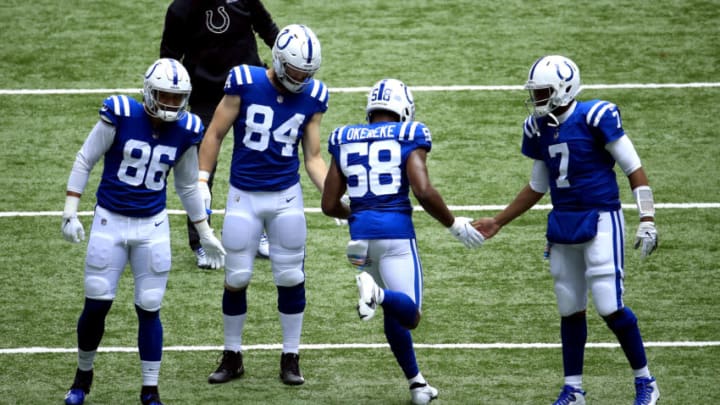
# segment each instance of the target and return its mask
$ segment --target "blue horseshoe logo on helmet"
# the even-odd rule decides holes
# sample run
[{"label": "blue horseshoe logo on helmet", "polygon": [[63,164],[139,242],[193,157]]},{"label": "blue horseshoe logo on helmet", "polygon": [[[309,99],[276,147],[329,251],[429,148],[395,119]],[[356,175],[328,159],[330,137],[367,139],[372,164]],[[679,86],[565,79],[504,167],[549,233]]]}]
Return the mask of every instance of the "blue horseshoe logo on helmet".
[{"label": "blue horseshoe logo on helmet", "polygon": [[278,49],[283,49],[287,47],[291,41],[293,37],[292,35],[288,36],[288,37],[284,44],[281,44],[281,40],[290,33],[290,29],[286,29],[278,35],[276,43]]},{"label": "blue horseshoe logo on helmet", "polygon": [[570,72],[570,74],[568,78],[564,77],[560,71],[560,65],[556,65],[556,72],[559,78],[564,81],[568,82],[573,79],[574,75],[574,70],[572,66],[566,61],[562,62],[569,68]]}]

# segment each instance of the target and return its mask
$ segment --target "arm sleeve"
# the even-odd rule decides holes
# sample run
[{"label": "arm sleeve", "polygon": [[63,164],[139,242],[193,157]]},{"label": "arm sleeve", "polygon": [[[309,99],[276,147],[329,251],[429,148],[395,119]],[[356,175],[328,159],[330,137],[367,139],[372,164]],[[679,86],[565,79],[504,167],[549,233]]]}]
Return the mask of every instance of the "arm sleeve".
[{"label": "arm sleeve", "polygon": [[606,144],[605,148],[613,157],[625,175],[629,175],[641,167],[641,162],[636,150],[630,139],[625,135],[624,135],[615,141]]},{"label": "arm sleeve", "polygon": [[529,184],[532,190],[539,193],[546,193],[549,188],[549,173],[548,169],[546,165],[543,161],[539,160],[535,160],[533,165],[530,182]]},{"label": "arm sleeve", "polygon": [[270,14],[260,0],[254,2],[252,11],[253,17],[253,28],[263,40],[266,45],[271,49],[279,32],[279,30],[276,24],[273,20]]},{"label": "arm sleeve", "polygon": [[207,217],[203,201],[197,188],[198,174],[198,157],[197,146],[189,147],[176,163],[174,167],[174,184],[178,195],[185,210],[192,221],[197,222]]},{"label": "arm sleeve", "polygon": [[116,130],[114,126],[101,119],[96,124],[89,134],[81,148],[77,154],[68,180],[67,191],[70,191],[82,194],[87,184],[91,170],[100,159],[110,148],[114,140]]},{"label": "arm sleeve", "polygon": [[165,22],[160,45],[160,58],[172,58],[180,61],[184,55],[185,51],[183,46],[186,42],[186,34],[187,30],[184,26],[184,19],[178,13],[175,6],[175,1],[168,8],[165,18]]}]

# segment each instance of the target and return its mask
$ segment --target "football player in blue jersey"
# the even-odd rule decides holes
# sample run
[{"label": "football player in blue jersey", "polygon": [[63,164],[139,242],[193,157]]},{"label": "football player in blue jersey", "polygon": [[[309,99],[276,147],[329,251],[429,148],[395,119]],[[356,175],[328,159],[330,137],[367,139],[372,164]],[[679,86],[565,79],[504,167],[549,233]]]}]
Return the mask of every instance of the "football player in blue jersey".
[{"label": "football player in blue jersey", "polygon": [[[259,0],[230,1],[226,0],[173,0],[167,9],[160,48],[160,57],[168,57],[180,60],[189,72],[193,88],[188,104],[191,111],[199,116],[205,126],[209,126],[214,110],[224,94],[223,87],[229,69],[237,65],[244,64],[259,66],[265,65],[260,57],[256,40],[256,33],[270,49],[273,45],[279,31],[269,12]],[[210,267],[194,226],[188,217],[187,226],[189,244],[197,259],[197,266],[203,270]],[[257,255],[266,258],[269,252],[266,235],[262,234]],[[212,191],[214,176],[214,169],[206,180],[208,189]]]},{"label": "football player in blue jersey", "polygon": [[[415,106],[410,89],[401,80],[385,79],[376,83],[369,92],[366,110],[368,123],[335,128],[330,137],[328,149],[332,157],[322,197],[322,210],[328,216],[348,218],[351,240],[347,247],[347,257],[361,272],[356,278],[360,296],[357,309],[361,319],[368,320],[373,317],[379,304],[384,310],[384,331],[391,349],[409,384],[413,404],[425,404],[438,397],[438,390],[428,384],[418,368],[410,330],[415,329],[420,321],[422,303],[423,271],[418,252],[412,216],[413,209],[409,196],[410,189],[425,210],[448,229],[452,235],[470,248],[479,247],[483,241],[483,236],[472,227],[470,218],[456,217],[449,210],[440,194],[430,183],[425,159],[431,148],[431,133],[423,123],[414,121]],[[346,189],[350,199],[350,206],[342,201]]]},{"label": "football player in blue jersey", "polygon": [[[221,241],[227,252],[222,310],[224,325],[224,352],[219,366],[208,378],[209,383],[224,383],[243,375],[242,336],[247,313],[247,289],[252,277],[259,238],[264,227],[269,239],[271,268],[278,295],[277,304],[283,337],[280,373],[281,382],[290,385],[303,385],[304,379],[299,367],[299,349],[305,306],[305,275],[304,262],[307,231],[299,170],[298,146],[302,145],[305,169],[314,185],[322,192],[327,166],[321,154],[320,139],[320,125],[322,117],[328,107],[328,89],[324,83],[313,78],[321,64],[321,46],[316,36],[308,26],[293,24],[281,29],[272,49],[273,66],[268,69],[246,65],[239,65],[230,70],[225,86],[225,95],[218,105],[200,148],[200,179],[206,178],[216,163],[221,144],[232,126],[234,135],[228,194]],[[210,194],[204,182],[200,187],[206,201],[210,202]]]},{"label": "football player in blue jersey", "polygon": [[204,129],[200,118],[184,110],[192,87],[184,66],[174,59],[159,59],[146,70],[144,81],[143,104],[122,94],[105,98],[99,113],[100,117],[77,154],[68,181],[62,221],[62,233],[65,239],[76,244],[85,239],[84,227],[77,217],[79,202],[93,168],[102,158],[104,165],[96,195],[97,203],[88,243],[84,274],[85,303],[77,325],[78,365],[74,381],[65,398],[65,403],[71,405],[83,404],[92,384],[94,359],[104,332],[105,320],[116,295],[119,280],[128,263],[132,271],[135,285],[134,301],[138,320],[138,346],[141,363],[142,385],[140,397],[142,404],[161,404],[157,387],[162,356],[163,330],[159,314],[171,267],[171,248],[168,215],[166,211],[166,181],[169,170],[173,168],[175,188],[182,204],[198,230],[200,241],[212,266],[218,268],[223,265],[225,250],[209,226],[203,201],[197,187],[198,173],[197,148]]},{"label": "football player in blue jersey", "polygon": [[580,73],[575,63],[566,57],[553,55],[541,57],[531,67],[525,87],[531,93],[527,104],[532,114],[524,121],[522,153],[534,161],[530,181],[507,207],[493,218],[482,218],[473,224],[488,238],[492,237],[504,226],[534,206],[549,190],[553,207],[548,217],[547,229],[550,269],[561,320],[560,327],[565,381],[556,404],[585,404],[585,393],[582,389],[584,350],[587,337],[586,310],[589,290],[596,309],[616,336],[631,366],[635,379],[636,405],[655,404],[659,396],[657,384],[649,371],[645,351],[636,316],[623,302],[624,256],[624,221],[614,167],[616,163],[628,178],[638,209],[640,222],[635,237],[634,248],[640,247],[642,257],[650,255],[657,246],[658,239],[654,221],[655,211],[652,191],[637,152],[623,128],[619,109],[615,104],[602,100],[577,101],[576,97],[581,89]]}]

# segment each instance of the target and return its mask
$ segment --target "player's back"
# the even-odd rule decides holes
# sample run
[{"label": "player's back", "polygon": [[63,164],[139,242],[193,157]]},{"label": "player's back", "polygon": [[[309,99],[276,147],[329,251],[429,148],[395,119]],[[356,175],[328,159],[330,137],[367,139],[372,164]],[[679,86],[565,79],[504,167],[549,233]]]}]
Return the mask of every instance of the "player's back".
[{"label": "player's back", "polygon": [[347,180],[348,195],[350,196],[352,213],[349,219],[350,232],[353,239],[395,239],[415,237],[411,219],[412,207],[409,197],[410,187],[406,171],[406,165],[409,155],[417,148],[431,150],[431,136],[429,130],[421,122],[411,121],[409,122],[382,122],[370,124],[345,126],[334,130],[329,140],[329,151],[334,157]]}]

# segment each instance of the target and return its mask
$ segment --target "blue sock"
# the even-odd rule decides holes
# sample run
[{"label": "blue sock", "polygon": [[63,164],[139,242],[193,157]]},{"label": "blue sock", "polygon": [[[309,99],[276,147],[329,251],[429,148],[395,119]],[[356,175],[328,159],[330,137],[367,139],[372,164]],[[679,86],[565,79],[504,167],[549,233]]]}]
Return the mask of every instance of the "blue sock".
[{"label": "blue sock", "polygon": [[237,291],[231,291],[225,288],[224,291],[222,301],[222,313],[231,316],[242,315],[247,313],[247,295],[246,297],[247,287]]},{"label": "blue sock", "polygon": [[162,356],[163,338],[163,329],[159,314],[159,310],[152,312],[144,310],[136,305],[135,307],[139,322],[138,333],[138,344],[140,359],[144,361],[160,361]]},{"label": "blue sock", "polygon": [[419,373],[419,369],[416,360],[411,333],[408,329],[404,327],[394,318],[389,313],[384,313],[384,329],[387,340],[394,355],[397,361],[404,373],[407,379],[414,377]]},{"label": "blue sock", "polygon": [[288,287],[277,286],[278,295],[277,304],[278,311],[285,314],[298,314],[304,312],[306,304],[304,281],[296,286]]},{"label": "blue sock", "polygon": [[582,375],[584,359],[584,350],[587,338],[587,325],[585,312],[561,318],[561,331],[562,351],[564,374],[566,376]]},{"label": "blue sock", "polygon": [[82,312],[78,320],[77,327],[78,349],[85,351],[93,351],[97,349],[103,336],[105,328],[105,319],[112,305],[113,301],[109,300],[98,300],[86,298]]},{"label": "blue sock", "polygon": [[635,314],[629,308],[625,307],[605,319],[608,326],[616,336],[633,370],[641,369],[647,365],[645,350]]},{"label": "blue sock", "polygon": [[386,289],[384,292],[384,298],[381,305],[386,316],[390,316],[394,318],[404,327],[408,329],[414,329],[417,325],[419,316],[417,306],[409,296],[403,293]]}]

